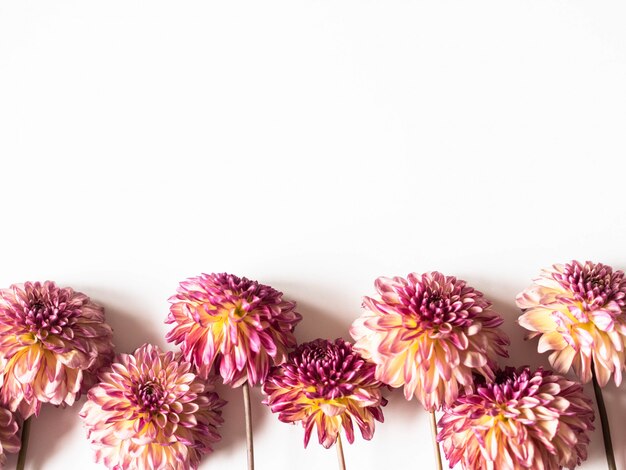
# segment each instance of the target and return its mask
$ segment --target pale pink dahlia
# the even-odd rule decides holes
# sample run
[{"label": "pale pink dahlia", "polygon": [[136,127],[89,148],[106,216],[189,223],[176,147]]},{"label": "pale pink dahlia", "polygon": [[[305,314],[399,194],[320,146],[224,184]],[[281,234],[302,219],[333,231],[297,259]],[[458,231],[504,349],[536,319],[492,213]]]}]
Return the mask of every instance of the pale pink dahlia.
[{"label": "pale pink dahlia", "polygon": [[113,355],[112,330],[105,322],[103,307],[95,304],[85,295],[70,288],[59,288],[53,282],[47,281],[42,284],[38,282],[15,285],[0,291],[0,379],[1,384],[0,401],[14,411],[18,410],[25,419],[33,414],[38,414],[42,403],[51,403],[55,405],[72,405],[80,392],[93,382],[97,369],[110,361]]},{"label": "pale pink dahlia", "polygon": [[452,406],[444,408],[443,416],[439,421],[440,431],[438,435],[451,468],[459,463],[465,470],[558,470],[562,468],[574,468],[587,458],[588,432],[594,429],[592,423],[594,416],[590,400],[585,396],[581,385],[541,369],[533,372],[527,367],[517,368],[508,367],[497,373],[494,383],[486,383],[483,377],[476,377],[476,389],[474,393],[460,395]]},{"label": "pale pink dahlia", "polygon": [[406,279],[399,277],[389,278],[379,277],[375,284],[380,298],[365,297],[363,306],[366,312],[353,323],[350,332],[356,343],[354,347],[359,353],[376,364],[376,378],[384,383],[396,388],[404,386],[405,398],[410,399],[414,395],[428,411],[439,409],[444,403],[449,405],[454,402],[460,390],[471,391],[473,386],[472,372],[476,372],[489,379],[493,379],[496,355],[507,357],[506,346],[510,343],[504,332],[498,328],[503,322],[502,318],[491,309],[491,303],[484,298],[482,293],[467,285],[464,281],[435,272],[423,274],[410,273]]},{"label": "pale pink dahlia", "polygon": [[216,429],[223,422],[220,409],[226,403],[212,391],[209,384],[195,375],[190,363],[183,361],[179,354],[161,352],[157,346],[145,345],[135,351],[134,355],[120,354],[112,366],[100,373],[101,382],[88,391],[88,399],[80,413],[88,429],[88,436],[95,450],[96,461],[113,470],[179,470],[196,469],[202,456],[212,451],[211,445],[221,439]]},{"label": "pale pink dahlia", "polygon": [[264,382],[272,365],[282,363],[286,358],[289,350],[297,346],[293,330],[302,317],[294,311],[296,303],[282,300],[282,293],[270,287],[248,279],[222,273],[194,277],[182,282],[175,295],[170,298],[171,306],[166,323],[175,325],[166,337],[167,341],[180,345],[185,358],[197,367],[201,376],[205,378],[214,370],[221,376],[226,384],[236,387],[247,381],[253,386]]},{"label": "pale pink dahlia", "polygon": [[381,383],[375,379],[375,366],[367,362],[353,350],[351,344],[341,339],[333,341],[319,339],[303,344],[290,354],[287,362],[273,369],[262,389],[267,396],[265,402],[273,412],[279,414],[279,420],[289,423],[301,423],[305,430],[304,445],[308,445],[312,431],[316,428],[319,441],[326,449],[335,443],[342,427],[349,442],[354,442],[353,421],[357,424],[364,439],[369,440],[374,436],[375,420],[383,422],[382,406],[386,405],[387,401],[381,394]]},{"label": "pale pink dahlia", "polygon": [[553,351],[549,357],[551,365],[559,372],[566,373],[572,367],[582,382],[586,383],[591,380],[593,366],[600,386],[606,385],[612,373],[617,386],[622,382],[622,371],[626,366],[626,279],[623,272],[599,263],[573,261],[564,265],[555,265],[551,268],[542,270],[540,277],[534,280],[534,284],[517,296],[516,303],[524,312],[519,319],[519,324],[530,331],[528,338],[539,336],[538,352]]},{"label": "pale pink dahlia", "polygon": [[0,407],[0,468],[3,468],[6,463],[6,453],[15,453],[19,451],[20,447],[20,437],[18,432],[19,427],[12,412],[5,408]]}]

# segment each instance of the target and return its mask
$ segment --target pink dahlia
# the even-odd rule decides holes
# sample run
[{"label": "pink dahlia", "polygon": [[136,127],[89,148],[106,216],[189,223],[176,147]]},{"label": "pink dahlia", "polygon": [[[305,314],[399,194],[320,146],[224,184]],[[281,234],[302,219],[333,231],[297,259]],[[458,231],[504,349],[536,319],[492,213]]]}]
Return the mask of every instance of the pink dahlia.
[{"label": "pink dahlia", "polygon": [[441,429],[438,436],[451,468],[459,463],[463,469],[472,470],[559,470],[563,468],[574,468],[587,458],[588,431],[593,430],[594,415],[590,400],[585,396],[581,385],[541,369],[533,372],[527,367],[516,369],[509,367],[497,373],[494,383],[486,383],[483,377],[476,377],[475,393],[461,394],[453,406],[445,407],[439,423]]},{"label": "pink dahlia", "polygon": [[524,312],[519,319],[520,325],[531,331],[527,338],[539,337],[538,352],[553,351],[549,357],[551,365],[559,372],[566,373],[572,367],[583,383],[590,382],[594,368],[599,384],[605,386],[613,373],[616,385],[622,382],[622,371],[626,366],[626,279],[623,271],[614,271],[611,267],[598,263],[573,261],[564,265],[555,265],[549,269],[544,269],[531,286],[517,296],[516,303]]},{"label": "pink dahlia", "polygon": [[12,412],[5,408],[0,407],[0,468],[3,468],[6,463],[6,453],[15,453],[19,451],[20,447],[20,437],[18,432],[19,428]]},{"label": "pink dahlia", "polygon": [[14,411],[18,409],[24,418],[39,412],[42,403],[51,403],[55,405],[72,405],[80,392],[93,382],[97,369],[109,361],[113,357],[112,329],[105,323],[103,307],[95,304],[85,295],[70,288],[59,288],[53,282],[47,281],[42,284],[38,282],[15,285],[0,291],[0,363],[3,367],[0,372],[0,401]]},{"label": "pink dahlia", "polygon": [[175,325],[166,337],[167,341],[180,345],[185,358],[197,367],[201,376],[205,378],[214,370],[220,374],[226,384],[236,387],[247,381],[253,386],[264,382],[271,366],[284,362],[290,349],[296,346],[293,330],[302,317],[294,311],[296,303],[282,300],[282,293],[258,282],[223,273],[190,278],[181,283],[176,295],[170,297],[171,307],[166,323]]},{"label": "pink dahlia", "polygon": [[389,278],[379,277],[375,284],[380,298],[365,297],[363,306],[366,312],[353,323],[350,332],[356,343],[354,347],[359,353],[376,364],[376,378],[384,383],[397,388],[403,386],[406,399],[416,397],[429,412],[439,408],[445,403],[449,405],[454,402],[460,390],[471,391],[473,387],[472,373],[476,372],[491,380],[494,376],[495,360],[497,356],[507,357],[506,347],[510,342],[499,326],[504,322],[480,292],[467,285],[464,281],[435,272],[424,274],[410,273],[406,279],[399,277]]},{"label": "pink dahlia", "polygon": [[279,414],[279,420],[289,423],[301,422],[305,430],[304,445],[308,445],[312,431],[316,428],[319,441],[326,449],[335,443],[342,427],[349,442],[354,442],[353,420],[357,424],[364,439],[369,440],[374,436],[375,420],[383,422],[382,408],[387,402],[381,393],[381,383],[375,379],[375,366],[367,362],[353,350],[351,344],[341,339],[333,341],[319,339],[303,344],[290,354],[287,362],[273,369],[262,389],[267,396],[265,402],[273,412]]},{"label": "pink dahlia", "polygon": [[211,445],[221,439],[216,428],[222,424],[221,407],[225,404],[206,382],[195,375],[191,365],[172,352],[162,353],[157,346],[147,344],[137,349],[133,355],[120,354],[112,365],[100,374],[101,382],[88,391],[88,399],[79,414],[88,428],[88,437],[95,449],[96,461],[111,469],[120,470],[179,470],[196,469],[202,456],[212,451]]}]

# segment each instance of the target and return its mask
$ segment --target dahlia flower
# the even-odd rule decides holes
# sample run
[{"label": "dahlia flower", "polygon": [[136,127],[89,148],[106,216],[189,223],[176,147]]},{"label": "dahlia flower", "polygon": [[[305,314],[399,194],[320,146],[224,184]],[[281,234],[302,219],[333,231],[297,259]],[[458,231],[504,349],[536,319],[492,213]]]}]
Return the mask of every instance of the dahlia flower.
[{"label": "dahlia flower", "polygon": [[528,338],[539,336],[538,352],[553,351],[549,357],[550,363],[558,372],[565,373],[572,367],[582,382],[587,384],[592,378],[592,367],[601,386],[607,385],[612,373],[616,386],[622,382],[622,371],[626,366],[626,279],[623,272],[599,263],[571,261],[571,263],[555,265],[551,268],[542,270],[540,277],[534,280],[534,284],[517,296],[516,303],[524,312],[519,319],[519,324],[530,331]]},{"label": "dahlia flower", "polygon": [[112,365],[100,374],[101,382],[88,391],[88,399],[79,414],[88,428],[88,437],[95,449],[96,461],[111,469],[120,470],[179,470],[196,469],[202,456],[212,451],[211,445],[221,439],[216,429],[223,422],[220,408],[226,403],[211,391],[211,386],[193,373],[191,364],[181,359],[179,354],[161,352],[158,347],[147,344],[136,350],[133,355],[120,354]]},{"label": "dahlia flower", "polygon": [[38,414],[42,403],[51,403],[55,405],[72,405],[82,390],[91,384],[98,369],[111,360],[113,355],[112,330],[105,322],[103,307],[95,304],[85,295],[68,288],[59,288],[53,282],[47,281],[42,284],[38,282],[15,285],[0,291],[0,384],[0,401],[13,411],[18,410],[24,418]]},{"label": "dahlia flower", "polygon": [[166,323],[175,325],[165,338],[180,346],[185,358],[198,368],[199,374],[206,379],[213,370],[219,373],[226,384],[237,387],[247,381],[253,386],[264,382],[271,366],[284,362],[289,350],[296,346],[293,330],[302,317],[294,311],[296,303],[282,300],[282,293],[258,282],[228,274],[201,274],[201,276],[188,279],[180,284],[176,294],[170,298],[171,306]]},{"label": "dahlia flower", "polygon": [[382,406],[386,405],[387,401],[381,394],[381,383],[375,379],[375,366],[367,362],[353,350],[351,344],[340,338],[332,342],[327,340],[319,339],[301,345],[289,355],[287,362],[273,369],[263,387],[263,391],[267,396],[264,403],[269,406],[272,412],[277,413],[280,421],[291,423],[301,422],[305,431],[304,446],[308,445],[312,431],[316,428],[319,441],[325,448],[330,448],[337,440],[342,427],[349,442],[354,443],[353,420],[357,424],[364,439],[369,440],[374,436],[375,420],[383,422]]},{"label": "dahlia flower", "polygon": [[493,379],[496,355],[507,357],[506,347],[509,343],[505,333],[498,328],[503,322],[502,318],[491,309],[491,303],[484,298],[482,293],[467,285],[464,281],[435,272],[423,274],[410,273],[406,279],[399,277],[389,278],[379,277],[375,284],[380,298],[365,297],[363,305],[365,313],[353,323],[350,332],[356,342],[354,347],[362,356],[376,364],[376,378],[384,383],[396,388],[404,386],[404,393],[407,400],[415,396],[429,412],[438,409],[444,404],[452,404],[460,391],[471,391],[473,386],[472,372],[476,372],[489,379]]},{"label": "dahlia flower", "polygon": [[439,422],[440,430],[438,437],[451,468],[459,463],[463,469],[480,470],[559,470],[563,468],[574,468],[587,458],[588,431],[593,430],[594,415],[590,400],[584,395],[582,386],[550,372],[539,369],[534,372],[527,367],[517,368],[508,367],[497,373],[494,383],[486,383],[483,377],[476,377],[476,392],[468,394],[462,393],[451,407],[444,407],[443,415]]},{"label": "dahlia flower", "polygon": [[0,469],[6,464],[6,453],[15,453],[19,451],[20,447],[20,437],[18,432],[19,428],[13,414],[7,408],[0,407]]}]

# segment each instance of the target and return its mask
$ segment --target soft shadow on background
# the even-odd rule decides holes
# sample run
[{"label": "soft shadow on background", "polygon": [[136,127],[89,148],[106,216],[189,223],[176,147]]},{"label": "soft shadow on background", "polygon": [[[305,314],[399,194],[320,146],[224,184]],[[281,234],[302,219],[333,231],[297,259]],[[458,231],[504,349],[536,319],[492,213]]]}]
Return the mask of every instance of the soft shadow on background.
[{"label": "soft shadow on background", "polygon": [[[27,465],[30,470],[45,470],[47,461],[50,455],[57,452],[63,451],[64,447],[62,443],[70,431],[77,426],[82,426],[78,414],[85,400],[84,396],[71,407],[64,408],[47,405],[42,406],[42,410],[39,417],[32,417],[31,430],[27,458]],[[84,445],[89,445],[86,436],[86,430],[84,430]],[[10,462],[7,468],[12,468]],[[15,465],[17,462],[17,458],[15,458]],[[71,468],[70,464],[67,468]]]},{"label": "soft shadow on background", "polygon": [[303,316],[302,320],[296,328],[295,333],[299,344],[320,338],[332,340],[341,337],[350,341],[349,326],[350,328],[350,321],[344,317],[334,314],[323,307],[309,302],[299,301],[297,307],[297,311]]},{"label": "soft shadow on background", "polygon": [[[143,305],[138,298],[130,296],[127,292],[114,291],[108,290],[96,286],[89,291],[93,301],[105,306],[105,312],[106,320],[113,329],[113,339],[116,353],[132,353],[139,347],[145,343],[157,344],[161,349],[168,349],[163,332],[165,328],[163,325],[167,315],[167,311],[155,311],[148,305]],[[151,318],[151,321],[146,321],[146,318]]]},{"label": "soft shadow on background", "polygon": [[[224,419],[224,425],[220,428],[220,432],[222,439],[214,447],[215,450],[228,455],[246,453],[246,434],[242,387],[234,388],[220,383],[216,385],[215,390],[221,398],[227,401],[227,403],[222,410],[222,416]],[[253,431],[253,436],[261,429],[267,416],[265,407],[262,403],[263,397],[259,386],[250,389],[250,395]]]}]

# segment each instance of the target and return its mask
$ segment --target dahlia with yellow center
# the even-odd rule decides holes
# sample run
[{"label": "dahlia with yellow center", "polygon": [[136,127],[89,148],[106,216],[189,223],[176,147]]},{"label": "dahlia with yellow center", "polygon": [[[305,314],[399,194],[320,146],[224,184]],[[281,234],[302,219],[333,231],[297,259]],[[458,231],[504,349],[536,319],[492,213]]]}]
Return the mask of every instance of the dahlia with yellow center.
[{"label": "dahlia with yellow center", "polygon": [[357,424],[364,439],[369,440],[373,437],[376,421],[383,422],[382,408],[387,402],[381,393],[381,383],[375,379],[375,366],[367,362],[352,349],[352,345],[342,339],[332,341],[319,339],[301,345],[289,355],[288,361],[273,370],[262,388],[267,397],[264,402],[274,413],[278,413],[279,420],[288,423],[301,423],[305,431],[303,444],[307,447],[312,431],[316,429],[319,442],[327,449],[337,441],[341,429],[344,430],[348,442],[353,443],[354,439],[353,421]]},{"label": "dahlia with yellow center", "polygon": [[93,383],[98,369],[110,361],[113,356],[112,330],[105,322],[103,307],[95,304],[85,295],[70,288],[59,288],[51,281],[15,285],[0,291],[0,401],[13,411],[18,410],[24,418],[38,414],[42,403],[51,403],[55,405],[72,405],[81,392]]},{"label": "dahlia with yellow center", "polygon": [[222,273],[191,278],[181,283],[176,294],[170,298],[171,306],[166,323],[174,325],[165,338],[180,346],[185,358],[198,368],[199,374],[206,379],[214,370],[221,376],[226,384],[236,387],[247,381],[253,386],[264,382],[271,366],[284,362],[290,349],[297,345],[293,330],[302,317],[294,311],[296,303],[282,300],[282,293],[270,287],[248,279]]},{"label": "dahlia with yellow center", "polygon": [[623,272],[599,263],[571,261],[571,263],[555,265],[551,268],[542,270],[540,277],[534,280],[534,284],[517,296],[516,303],[524,312],[519,318],[519,324],[530,331],[527,338],[539,337],[538,352],[553,351],[549,357],[551,365],[559,372],[566,373],[572,367],[582,382],[587,384],[592,378],[592,369],[594,369],[600,386],[606,385],[612,375],[617,386],[622,382],[622,371],[626,366],[626,279]]},{"label": "dahlia with yellow center", "polygon": [[3,468],[6,463],[6,453],[15,453],[19,451],[20,447],[19,427],[12,412],[5,408],[0,407],[0,468]]},{"label": "dahlia with yellow center", "polygon": [[508,367],[497,373],[494,383],[486,383],[483,377],[476,377],[475,392],[460,395],[454,404],[444,409],[439,425],[441,429],[438,436],[451,468],[459,463],[464,470],[559,470],[563,468],[574,468],[587,458],[588,432],[594,429],[592,423],[594,416],[590,399],[585,396],[581,385],[541,369],[533,372],[527,367],[516,369]]},{"label": "dahlia with yellow center", "polygon": [[363,305],[365,313],[353,323],[350,332],[356,342],[354,347],[362,356],[376,364],[376,378],[384,383],[396,388],[404,386],[404,393],[407,400],[415,396],[428,411],[439,409],[444,404],[452,404],[460,391],[471,391],[473,387],[472,373],[476,372],[490,380],[494,377],[495,360],[497,356],[507,357],[506,347],[509,343],[507,336],[499,327],[503,322],[502,318],[491,309],[491,303],[478,291],[467,285],[465,281],[436,272],[422,274],[410,273],[406,279],[399,277],[390,278],[379,277],[375,284],[379,298],[365,297]]},{"label": "dahlia with yellow center", "polygon": [[212,391],[209,384],[195,375],[191,364],[172,352],[161,352],[158,347],[148,344],[137,349],[133,355],[121,354],[111,366],[100,374],[100,382],[88,392],[88,399],[79,414],[88,428],[88,437],[94,447],[96,461],[113,470],[181,470],[196,469],[202,456],[212,451],[211,445],[221,439],[216,428],[222,424],[221,409],[225,403]]}]

